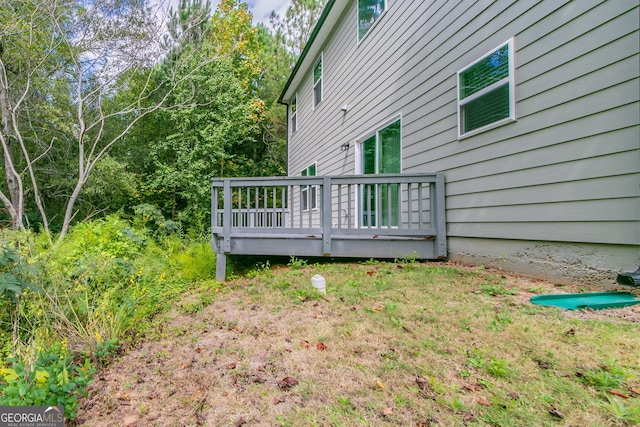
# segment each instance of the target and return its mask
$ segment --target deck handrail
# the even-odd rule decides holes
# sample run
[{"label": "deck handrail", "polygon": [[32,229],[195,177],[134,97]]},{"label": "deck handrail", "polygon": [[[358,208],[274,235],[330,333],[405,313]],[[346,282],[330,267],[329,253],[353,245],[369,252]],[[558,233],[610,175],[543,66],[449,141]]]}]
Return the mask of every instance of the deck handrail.
[{"label": "deck handrail", "polygon": [[[349,256],[348,246],[343,240],[395,240],[399,242],[414,240],[433,240],[433,250],[421,253],[437,258],[446,257],[446,235],[444,185],[444,173],[423,174],[393,174],[292,177],[212,178],[212,246],[222,260],[226,254],[238,253],[259,255],[266,251],[260,247],[264,238],[273,243],[273,255],[308,255],[311,251],[303,241],[314,241],[316,256]],[[342,239],[339,248],[334,245],[335,239]],[[390,249],[402,247],[389,245]]]}]

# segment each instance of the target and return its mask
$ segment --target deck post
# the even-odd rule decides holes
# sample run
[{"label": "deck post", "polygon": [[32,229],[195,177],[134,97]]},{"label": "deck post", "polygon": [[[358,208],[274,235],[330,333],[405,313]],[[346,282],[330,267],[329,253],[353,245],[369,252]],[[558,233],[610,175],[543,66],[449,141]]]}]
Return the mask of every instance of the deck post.
[{"label": "deck post", "polygon": [[226,281],[226,253],[231,252],[231,243],[232,209],[232,200],[231,183],[229,179],[225,179],[223,185],[223,216],[222,220],[223,230],[223,237],[221,242],[220,242],[216,256],[216,280],[222,281]]},{"label": "deck post", "polygon": [[446,230],[446,222],[445,215],[446,209],[445,202],[446,204],[445,191],[445,177],[443,173],[437,173],[435,182],[432,188],[435,189],[435,194],[431,194],[431,198],[435,200],[434,221],[436,230],[435,251],[438,258],[442,259],[447,257]]},{"label": "deck post", "polygon": [[330,256],[332,251],[331,245],[332,241],[332,217],[331,213],[332,208],[331,203],[332,203],[331,194],[332,190],[331,185],[331,177],[323,177],[322,200],[322,217],[323,239],[323,256]]},{"label": "deck post", "polygon": [[221,281],[225,281],[226,279],[226,254],[218,252],[216,255],[216,280]]}]

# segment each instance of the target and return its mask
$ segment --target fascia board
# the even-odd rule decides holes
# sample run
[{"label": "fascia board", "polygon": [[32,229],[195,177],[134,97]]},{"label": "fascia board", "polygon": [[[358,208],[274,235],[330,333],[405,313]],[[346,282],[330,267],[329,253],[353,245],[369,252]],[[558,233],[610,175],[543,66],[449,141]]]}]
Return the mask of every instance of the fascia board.
[{"label": "fascia board", "polygon": [[348,0],[329,0],[326,5],[307,42],[290,75],[288,80],[278,100],[282,104],[288,104],[304,76],[307,70],[309,70],[316,58],[320,53],[325,42],[328,38],[349,2]]}]

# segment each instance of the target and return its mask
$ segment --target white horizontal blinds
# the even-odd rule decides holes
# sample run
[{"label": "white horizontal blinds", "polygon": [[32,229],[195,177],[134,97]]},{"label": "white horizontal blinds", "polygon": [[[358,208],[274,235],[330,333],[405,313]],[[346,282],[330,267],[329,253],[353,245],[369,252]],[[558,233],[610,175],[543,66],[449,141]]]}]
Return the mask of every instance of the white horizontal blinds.
[{"label": "white horizontal blinds", "polygon": [[297,94],[292,98],[291,103],[291,127],[292,133],[296,131],[297,129]]},{"label": "white horizontal blinds", "polygon": [[358,40],[361,40],[383,12],[386,8],[386,4],[385,0],[358,0]]},{"label": "white horizontal blinds", "polygon": [[314,66],[313,72],[314,92],[314,107],[318,105],[322,101],[323,97],[322,84],[323,75],[322,70],[322,54],[317,60]]},{"label": "white horizontal blinds", "polygon": [[511,68],[510,63],[511,59],[510,44],[509,42],[465,69],[459,72],[459,97],[461,134],[474,130],[498,121],[511,117],[510,85],[512,84],[513,77],[510,73]]}]

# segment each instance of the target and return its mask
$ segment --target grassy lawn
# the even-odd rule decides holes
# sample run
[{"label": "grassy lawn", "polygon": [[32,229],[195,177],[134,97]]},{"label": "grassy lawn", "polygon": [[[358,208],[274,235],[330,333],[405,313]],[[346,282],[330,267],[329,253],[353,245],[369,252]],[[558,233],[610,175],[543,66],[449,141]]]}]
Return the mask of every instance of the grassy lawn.
[{"label": "grassy lawn", "polygon": [[[547,283],[445,264],[363,262],[309,265],[303,260],[291,259],[288,267],[269,268],[268,264],[222,286],[211,282],[177,301],[173,309],[154,321],[143,341],[109,366],[90,387],[89,396],[79,414],[78,424],[97,426],[131,425],[286,426],[451,426],[474,425],[517,426],[582,426],[633,425],[640,421],[640,323],[617,316],[569,312],[529,304],[529,297],[535,294],[579,291]],[[321,295],[309,284],[313,274],[323,274],[327,283],[327,295]],[[640,312],[636,307],[619,313],[635,315]]]}]

